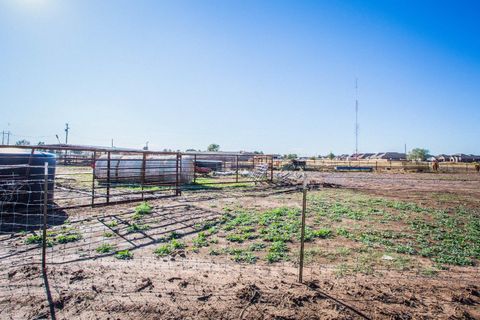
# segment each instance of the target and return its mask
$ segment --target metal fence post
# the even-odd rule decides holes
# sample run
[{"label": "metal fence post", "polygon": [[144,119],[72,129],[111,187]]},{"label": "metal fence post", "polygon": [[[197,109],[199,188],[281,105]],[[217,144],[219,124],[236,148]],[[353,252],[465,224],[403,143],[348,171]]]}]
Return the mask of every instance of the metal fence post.
[{"label": "metal fence post", "polygon": [[271,161],[270,164],[271,162],[270,173],[270,182],[273,182],[273,178],[274,164],[273,156],[270,156]]},{"label": "metal fence post", "polygon": [[142,161],[141,182],[141,188],[142,192],[141,195],[141,199],[144,200],[144,188],[145,180],[146,162],[146,155],[147,154],[143,153]]},{"label": "metal fence post", "polygon": [[107,205],[110,201],[110,190],[111,178],[110,180],[111,172],[111,153],[110,150],[107,154],[107,197],[106,199]]},{"label": "metal fence post", "polygon": [[196,181],[196,168],[197,156],[195,153],[194,158],[194,171],[193,182],[195,185]]},{"label": "metal fence post", "polygon": [[91,206],[94,207],[95,193],[95,174],[96,156],[96,151],[93,152],[92,165],[92,187],[91,202]]},{"label": "metal fence post", "polygon": [[240,182],[239,181],[239,162],[238,155],[236,155],[236,183]]},{"label": "metal fence post", "polygon": [[55,310],[51,293],[49,286],[46,265],[46,256],[47,240],[48,208],[48,162],[45,162],[44,176],[44,185],[43,196],[44,200],[43,207],[43,219],[42,242],[42,272],[47,298],[49,304],[50,312],[51,319],[55,320]]},{"label": "metal fence post", "polygon": [[178,152],[176,155],[176,176],[175,189],[176,187],[175,194],[176,196],[180,195],[179,184],[179,159],[180,155]]},{"label": "metal fence post", "polygon": [[305,184],[304,183],[303,190],[302,212],[301,223],[301,232],[300,247],[300,251],[299,272],[299,280],[298,280],[301,284],[303,281],[303,277],[304,255],[304,244],[305,234],[306,206],[307,188]]}]

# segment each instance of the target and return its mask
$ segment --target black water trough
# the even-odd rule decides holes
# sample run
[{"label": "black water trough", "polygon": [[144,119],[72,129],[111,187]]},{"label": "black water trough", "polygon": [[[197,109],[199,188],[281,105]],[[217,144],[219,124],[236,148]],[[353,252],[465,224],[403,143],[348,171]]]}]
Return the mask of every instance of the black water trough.
[{"label": "black water trough", "polygon": [[35,152],[33,153],[29,150],[10,148],[12,149],[0,149],[0,210],[8,212],[10,211],[37,212],[42,209],[45,174],[45,163],[48,163],[48,199],[49,203],[53,203],[54,193],[54,183],[56,162],[56,158],[55,154],[43,152]]}]

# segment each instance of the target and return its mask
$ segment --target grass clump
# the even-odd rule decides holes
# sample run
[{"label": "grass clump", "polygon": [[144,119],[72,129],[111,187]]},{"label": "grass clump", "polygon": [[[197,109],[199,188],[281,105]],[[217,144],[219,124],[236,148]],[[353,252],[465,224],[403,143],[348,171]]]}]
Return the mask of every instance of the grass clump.
[{"label": "grass clump", "polygon": [[[250,226],[256,223],[256,218],[252,213],[246,212],[240,212],[237,216],[229,221],[225,223],[224,229],[225,231],[229,231],[235,229],[236,227],[243,226]],[[227,216],[226,219],[228,219]]]},{"label": "grass clump", "polygon": [[244,226],[246,227],[242,227],[238,228],[237,232],[235,233],[228,234],[226,237],[227,240],[231,242],[236,242],[241,243],[247,240],[252,239],[254,239],[258,236],[254,233],[255,229],[253,227],[249,226]]},{"label": "grass clump", "polygon": [[37,244],[42,243],[43,237],[40,235],[30,235],[25,239],[25,243],[28,244]]},{"label": "grass clump", "polygon": [[138,220],[142,218],[144,215],[151,214],[152,212],[152,207],[146,202],[142,202],[142,203],[135,207],[135,212],[133,216],[131,217],[135,220]]},{"label": "grass clump", "polygon": [[170,246],[174,249],[184,249],[186,246],[183,242],[176,239],[172,239],[170,243]]},{"label": "grass clump", "polygon": [[[80,240],[82,238],[81,234],[76,232],[62,233],[57,233],[60,231],[51,231],[47,233],[46,241],[47,247],[51,247],[56,244],[63,244]],[[25,240],[25,244],[41,244],[43,241],[43,236],[35,234],[28,236]]]},{"label": "grass clump", "polygon": [[199,248],[202,247],[208,247],[209,245],[209,243],[207,239],[207,234],[204,232],[199,232],[197,236],[191,240],[195,247]]},{"label": "grass clump", "polygon": [[136,207],[135,208],[135,213],[142,215],[149,214],[152,212],[152,208],[147,202],[143,202]]},{"label": "grass clump", "polygon": [[263,240],[268,241],[275,242],[279,241],[284,242],[292,241],[295,235],[300,232],[300,211],[297,209],[282,207],[283,208],[278,208],[267,211],[261,214],[259,219],[259,223],[262,227],[260,233]]},{"label": "grass clump", "polygon": [[[305,241],[311,241],[316,238],[327,238],[333,236],[333,232],[329,229],[324,229],[314,230],[309,227],[305,227]],[[301,236],[301,232],[300,230],[297,234],[297,239],[300,240]]]},{"label": "grass clump", "polygon": [[155,249],[154,252],[156,255],[161,257],[169,255],[173,252],[172,246],[171,248],[170,244],[164,244]]},{"label": "grass clump", "polygon": [[110,228],[114,228],[114,227],[118,226],[118,222],[117,220],[113,220],[107,223],[105,223],[106,226]]},{"label": "grass clump", "polygon": [[253,264],[257,261],[258,258],[251,252],[247,250],[236,248],[238,249],[225,249],[225,252],[232,256],[232,260],[239,263],[243,262]]},{"label": "grass clump", "polygon": [[145,224],[139,224],[133,223],[127,228],[127,232],[130,233],[142,231],[147,230],[151,227],[150,226]]},{"label": "grass clump", "polygon": [[259,243],[254,243],[252,244],[248,247],[249,251],[262,251],[265,247],[266,249],[266,245],[264,243],[258,242]]},{"label": "grass clump", "polygon": [[126,250],[119,251],[115,254],[115,258],[122,260],[128,260],[133,259],[133,255],[128,249]]},{"label": "grass clump", "polygon": [[55,241],[62,244],[73,242],[80,240],[82,238],[81,234],[77,233],[71,233],[69,234],[61,234],[57,236],[56,235]]},{"label": "grass clump", "polygon": [[328,238],[332,236],[333,234],[332,230],[328,229],[318,229],[320,230],[315,230],[312,232],[314,237],[317,238]]},{"label": "grass clump", "polygon": [[416,254],[416,250],[410,245],[404,245],[400,244],[395,247],[395,251],[398,253],[407,254],[413,255]]},{"label": "grass clump", "polygon": [[272,263],[287,259],[288,257],[288,253],[287,255],[288,248],[286,244],[282,241],[276,241],[272,243],[273,244],[269,247],[268,252],[266,258],[267,262]]},{"label": "grass clump", "polygon": [[169,243],[164,244],[158,247],[154,250],[154,254],[160,257],[162,257],[170,255],[179,250],[186,248],[186,247],[185,243],[176,239],[172,239]]},{"label": "grass clump", "polygon": [[108,253],[114,250],[114,246],[110,244],[105,243],[96,248],[96,252],[99,253]]}]

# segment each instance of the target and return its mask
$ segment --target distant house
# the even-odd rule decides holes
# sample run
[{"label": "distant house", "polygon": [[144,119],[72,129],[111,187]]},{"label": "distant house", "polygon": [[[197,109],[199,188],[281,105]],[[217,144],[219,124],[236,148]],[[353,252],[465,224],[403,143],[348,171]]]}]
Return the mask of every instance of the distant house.
[{"label": "distant house", "polygon": [[373,157],[374,153],[361,153],[363,154],[359,154],[358,159],[360,160],[364,160],[369,159],[372,155]]},{"label": "distant house", "polygon": [[341,154],[343,155],[339,155],[334,158],[334,160],[343,161],[348,160],[349,157],[351,157],[347,154]]},{"label": "distant house", "polygon": [[369,158],[371,156],[375,154],[373,153],[359,153],[357,154],[353,154],[349,156],[347,160],[365,160]]},{"label": "distant house", "polygon": [[370,157],[370,159],[385,160],[390,160],[395,161],[402,160],[406,160],[406,155],[405,153],[391,152],[385,152],[381,153],[378,153]]},{"label": "distant house", "polygon": [[374,160],[379,158],[383,153],[376,153],[372,155],[368,158]]},{"label": "distant house", "polygon": [[440,154],[435,157],[438,162],[446,162],[450,161],[450,157],[451,157],[450,155],[442,154]]},{"label": "distant house", "polygon": [[464,162],[468,163],[475,162],[480,162],[480,156],[470,154],[470,155],[458,153],[451,156],[450,157],[450,162]]}]

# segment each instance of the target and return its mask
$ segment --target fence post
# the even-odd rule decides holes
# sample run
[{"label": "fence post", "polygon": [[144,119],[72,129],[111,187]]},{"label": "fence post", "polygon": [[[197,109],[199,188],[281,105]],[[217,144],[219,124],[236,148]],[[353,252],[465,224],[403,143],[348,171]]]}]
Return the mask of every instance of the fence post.
[{"label": "fence post", "polygon": [[238,155],[236,155],[236,183],[240,182],[239,181],[239,162]]},{"label": "fence post", "polygon": [[270,157],[271,161],[270,176],[270,182],[273,182],[273,178],[274,164],[273,156]]},{"label": "fence post", "polygon": [[[110,150],[107,154],[107,200],[106,198],[107,204],[110,202],[110,193],[111,175],[111,155]],[[119,161],[121,160],[120,158]]]},{"label": "fence post", "polygon": [[91,206],[94,207],[95,191],[95,174],[96,156],[96,151],[93,152],[92,165],[92,189],[91,202]]},{"label": "fence post", "polygon": [[299,283],[303,283],[303,276],[304,254],[304,244],[305,234],[306,204],[307,188],[305,183],[304,182],[303,191],[302,211],[301,224],[301,232],[300,247],[300,251],[299,272],[299,280],[298,278]]},{"label": "fence post", "polygon": [[55,310],[49,286],[46,265],[46,257],[47,239],[48,209],[48,162],[44,162],[44,183],[43,196],[44,200],[43,207],[43,219],[42,242],[42,274],[44,282],[47,298],[49,304],[50,312],[51,319],[55,320]]},{"label": "fence post", "polygon": [[142,189],[141,199],[144,200],[144,188],[145,180],[146,162],[146,153],[143,153],[142,159],[142,163],[141,180],[141,191]]},{"label": "fence post", "polygon": [[176,187],[175,194],[176,196],[180,195],[179,184],[179,159],[180,155],[178,152],[176,155],[176,176],[175,189]]},{"label": "fence post", "polygon": [[195,153],[194,158],[194,171],[193,182],[195,185],[196,181],[196,168],[197,156]]}]

